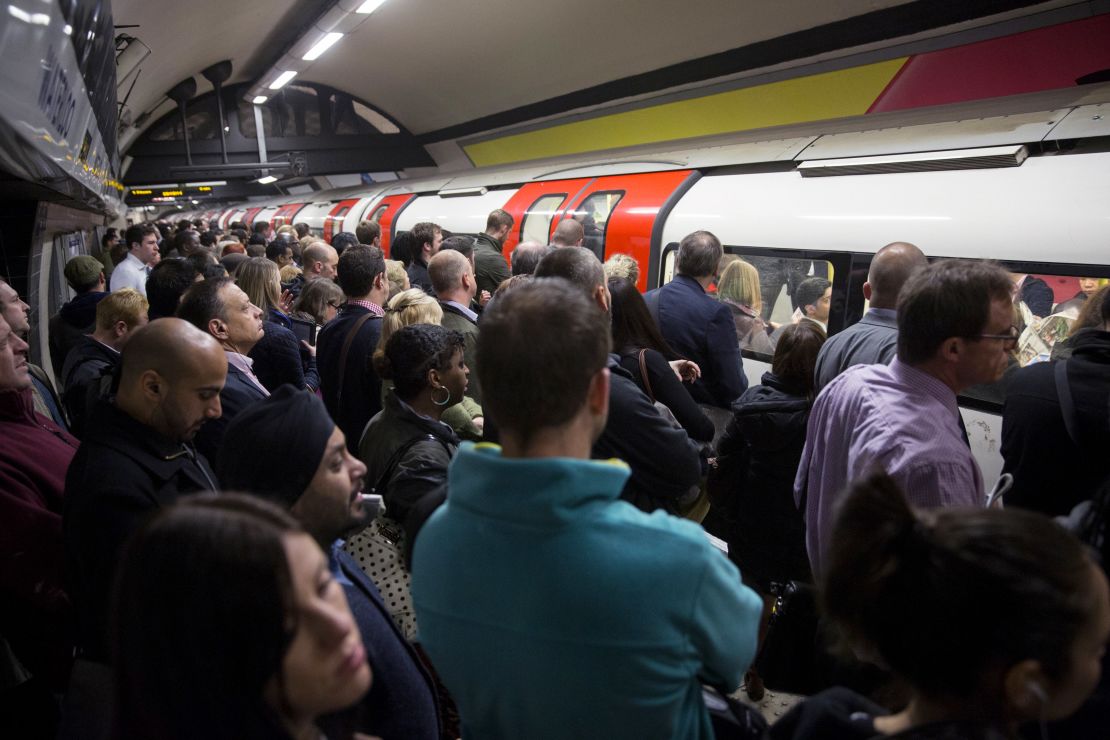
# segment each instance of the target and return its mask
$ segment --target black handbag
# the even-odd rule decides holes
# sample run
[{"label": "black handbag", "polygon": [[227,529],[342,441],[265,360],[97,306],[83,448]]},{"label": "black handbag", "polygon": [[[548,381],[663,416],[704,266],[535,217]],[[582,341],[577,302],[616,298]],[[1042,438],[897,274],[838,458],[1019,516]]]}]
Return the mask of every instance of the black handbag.
[{"label": "black handbag", "polygon": [[771,583],[771,591],[775,598],[765,637],[753,665],[767,689],[795,694],[811,695],[823,688],[820,663],[823,652],[819,636],[819,615],[815,587],[795,580],[785,583]]}]

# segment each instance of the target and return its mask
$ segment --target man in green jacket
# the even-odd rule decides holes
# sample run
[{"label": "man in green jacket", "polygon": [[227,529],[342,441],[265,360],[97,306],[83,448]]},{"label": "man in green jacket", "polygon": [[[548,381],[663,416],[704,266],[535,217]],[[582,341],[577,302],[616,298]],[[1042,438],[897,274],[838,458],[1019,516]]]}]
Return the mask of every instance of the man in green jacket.
[{"label": "man in green jacket", "polygon": [[501,209],[496,209],[488,215],[485,233],[477,235],[474,246],[474,257],[475,273],[478,292],[487,291],[492,296],[502,281],[509,278],[511,274],[508,263],[502,253],[502,247],[504,240],[513,227],[514,221],[512,215]]}]

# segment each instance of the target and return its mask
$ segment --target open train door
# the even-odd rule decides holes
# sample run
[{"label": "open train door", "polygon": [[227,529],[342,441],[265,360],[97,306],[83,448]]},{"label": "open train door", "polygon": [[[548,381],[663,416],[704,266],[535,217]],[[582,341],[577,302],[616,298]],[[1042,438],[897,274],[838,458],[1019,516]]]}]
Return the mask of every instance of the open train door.
[{"label": "open train door", "polygon": [[393,234],[393,225],[401,211],[417,196],[412,193],[385,196],[367,210],[366,220],[377,222],[381,229],[381,246],[387,258],[390,257],[390,247]]},{"label": "open train door", "polygon": [[514,247],[522,241],[533,240],[545,245],[550,243],[551,229],[556,218],[570,202],[578,196],[594,178],[584,178],[525,183],[509,200],[503,208],[515,218],[514,226],[502,244],[503,252],[507,261]]},{"label": "open train door", "polygon": [[292,224],[295,216],[299,211],[305,207],[306,203],[295,203],[281,206],[274,215],[271,220],[271,225],[275,230],[285,225]]},{"label": "open train door", "polygon": [[323,239],[331,245],[332,237],[342,229],[341,225],[345,216],[358,201],[358,198],[351,198],[342,200],[336,203],[324,219],[323,226]]},{"label": "open train door", "polygon": [[655,284],[653,250],[660,249],[654,236],[676,201],[700,176],[695,170],[674,170],[662,172],[603,176],[592,179],[571,201],[568,207],[553,220],[553,227],[563,218],[574,218],[582,223],[585,234],[583,246],[590,249],[603,261],[614,253],[630,254],[641,267],[637,288],[643,292]]}]

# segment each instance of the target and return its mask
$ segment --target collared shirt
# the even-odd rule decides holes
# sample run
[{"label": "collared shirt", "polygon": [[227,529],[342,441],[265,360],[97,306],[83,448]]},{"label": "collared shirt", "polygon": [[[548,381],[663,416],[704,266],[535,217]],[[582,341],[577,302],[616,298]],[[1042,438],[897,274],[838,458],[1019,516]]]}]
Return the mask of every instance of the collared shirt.
[{"label": "collared shirt", "polygon": [[143,264],[134,254],[129,252],[123,261],[113,269],[111,277],[110,290],[114,292],[128,286],[140,292],[145,298],[146,294],[146,283],[149,272],[148,266]]},{"label": "collared shirt", "polygon": [[339,563],[338,554],[342,549],[344,544],[344,540],[340,539],[333,542],[329,548],[327,555],[328,557],[328,566],[332,575],[341,586],[348,587],[354,585],[346,575]]},{"label": "collared shirt", "polygon": [[837,506],[845,488],[877,465],[901,487],[912,506],[931,508],[946,506],[984,506],[985,494],[981,473],[967,443],[955,393],[937,378],[895,359],[890,365],[854,366],[833,380],[818,397],[811,412],[805,446],[795,482],[795,499],[806,518],[807,551],[815,575],[820,572],[821,561],[829,549]]},{"label": "collared shirt", "polygon": [[377,304],[370,301],[352,299],[348,299],[346,304],[359,306],[367,309],[375,316],[380,317],[384,316],[384,311],[382,307]]},{"label": "collared shirt", "polygon": [[269,392],[253,372],[252,368],[253,364],[253,359],[245,355],[224,349],[229,363],[245,374],[267,397],[271,394]]},{"label": "collared shirt", "polygon": [[878,363],[889,364],[896,355],[898,334],[896,310],[871,307],[859,322],[830,337],[821,347],[816,361],[815,378],[816,390],[820,391],[838,375],[852,366]]},{"label": "collared shirt", "polygon": [[471,310],[469,307],[455,301],[442,301],[445,305],[449,305],[456,309],[471,321],[476,323],[478,319],[478,314]]}]

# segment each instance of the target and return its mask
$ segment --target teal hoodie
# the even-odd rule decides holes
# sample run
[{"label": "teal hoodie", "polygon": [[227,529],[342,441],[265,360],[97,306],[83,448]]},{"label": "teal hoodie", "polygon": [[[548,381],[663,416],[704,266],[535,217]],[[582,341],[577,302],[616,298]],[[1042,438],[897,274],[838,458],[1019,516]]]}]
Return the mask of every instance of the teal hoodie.
[{"label": "teal hoodie", "polygon": [[713,738],[699,683],[735,690],[754,655],[762,602],[756,594],[742,585],[736,567],[709,543],[700,526],[657,511],[648,515],[618,498],[629,471],[623,463],[558,458],[504,459],[495,445],[464,443],[449,470],[447,502],[428,520],[415,544],[412,584],[420,640],[459,707],[465,738],[532,740],[547,738]]}]

